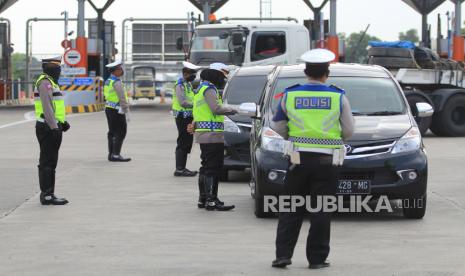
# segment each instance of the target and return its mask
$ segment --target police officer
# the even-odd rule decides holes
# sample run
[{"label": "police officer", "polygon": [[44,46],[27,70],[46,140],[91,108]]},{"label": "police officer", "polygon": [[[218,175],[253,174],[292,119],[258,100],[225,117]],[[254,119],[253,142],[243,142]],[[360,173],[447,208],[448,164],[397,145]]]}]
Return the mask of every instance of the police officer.
[{"label": "police officer", "polygon": [[226,205],[217,197],[219,180],[223,165],[224,160],[224,115],[232,115],[238,112],[231,108],[222,105],[222,96],[218,89],[223,89],[227,81],[228,68],[225,64],[219,63],[210,64],[210,68],[202,71],[200,76],[203,81],[198,88],[194,97],[193,113],[194,119],[194,127],[188,126],[191,133],[195,127],[195,140],[200,144],[201,154],[201,165],[198,182],[199,192],[198,208],[204,208],[209,211],[213,210],[226,211],[233,209],[235,205]]},{"label": "police officer", "polygon": [[[336,87],[324,84],[329,76],[329,63],[334,60],[335,56],[332,52],[324,49],[316,49],[307,52],[300,58],[306,62],[305,73],[310,81],[305,85],[298,85],[286,89],[273,119],[272,128],[292,143],[293,152],[291,158],[292,165],[288,171],[285,184],[286,194],[304,196],[310,196],[311,206],[315,209],[317,197],[324,195],[335,195],[336,184],[339,170],[337,165],[342,165],[343,155],[343,141],[349,138],[353,132],[354,122],[349,102],[344,91]],[[326,260],[329,253],[331,213],[322,210],[308,214],[306,207],[302,206],[297,208],[296,212],[282,212],[279,216],[276,241],[276,259],[272,262],[272,266],[281,268],[291,264],[291,260],[303,220],[306,215],[310,215],[311,224],[307,240],[306,253],[310,269],[317,269],[329,266]]]},{"label": "police officer", "polygon": [[42,60],[43,73],[37,79],[34,86],[34,100],[36,121],[36,134],[40,147],[40,156],[38,168],[39,173],[40,195],[40,201],[42,205],[64,205],[68,203],[67,199],[55,197],[55,170],[57,166],[59,150],[62,142],[62,132],[69,130],[70,126],[66,120],[66,112],[65,108],[64,97],[58,85],[58,81],[61,71],[61,56],[54,58]]},{"label": "police officer", "polygon": [[175,93],[173,94],[172,107],[172,111],[175,118],[176,124],[178,131],[177,145],[175,155],[176,168],[173,176],[179,176],[192,177],[197,175],[197,172],[188,170],[186,167],[187,159],[188,154],[191,152],[193,141],[193,136],[187,132],[188,125],[192,123],[193,117],[192,111],[194,94],[193,88],[191,82],[195,80],[196,74],[200,67],[188,62],[183,62],[182,77],[176,82],[175,89]]},{"label": "police officer", "polygon": [[124,90],[120,77],[123,76],[124,72],[120,61],[116,61],[106,66],[112,75],[106,80],[104,87],[104,94],[106,101],[106,106],[105,111],[109,130],[107,135],[108,141],[108,161],[115,162],[127,162],[131,161],[131,158],[125,158],[120,154],[127,131],[127,121],[129,121],[129,107],[127,94]]}]

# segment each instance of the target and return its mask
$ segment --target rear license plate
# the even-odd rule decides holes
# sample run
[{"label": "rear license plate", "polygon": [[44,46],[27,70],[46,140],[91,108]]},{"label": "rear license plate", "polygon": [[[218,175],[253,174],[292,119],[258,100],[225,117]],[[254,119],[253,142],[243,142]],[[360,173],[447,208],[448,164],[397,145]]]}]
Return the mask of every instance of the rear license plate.
[{"label": "rear license plate", "polygon": [[336,194],[369,194],[371,190],[371,181],[369,180],[339,180],[337,185]]}]

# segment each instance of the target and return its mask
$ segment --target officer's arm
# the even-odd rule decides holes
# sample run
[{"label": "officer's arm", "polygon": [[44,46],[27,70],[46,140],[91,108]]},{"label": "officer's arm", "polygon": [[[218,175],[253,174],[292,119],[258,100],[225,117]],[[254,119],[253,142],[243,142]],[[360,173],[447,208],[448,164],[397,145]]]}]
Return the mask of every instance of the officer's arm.
[{"label": "officer's arm", "polygon": [[211,111],[216,115],[233,115],[237,113],[235,109],[218,104],[218,100],[215,89],[209,88],[204,92],[205,98],[205,99]]},{"label": "officer's arm", "polygon": [[344,95],[342,98],[342,112],[340,118],[340,124],[341,124],[343,140],[345,141],[347,140],[353,135],[355,122],[352,113],[350,104],[348,98]]},{"label": "officer's arm", "polygon": [[128,113],[129,111],[129,106],[127,101],[125,95],[124,89],[121,81],[119,80],[114,82],[113,86],[116,92],[119,99],[119,103],[124,113]]},{"label": "officer's arm", "polygon": [[277,107],[277,112],[276,112],[270,125],[273,130],[281,136],[286,139],[288,138],[288,131],[289,133],[288,125],[288,118],[286,113],[284,96],[280,101]]},{"label": "officer's arm", "polygon": [[176,95],[178,100],[180,104],[183,108],[192,108],[193,106],[193,104],[187,100],[185,93],[183,84],[180,84],[176,85]]},{"label": "officer's arm", "polygon": [[38,87],[39,95],[40,93],[40,98],[42,103],[44,119],[48,126],[52,129],[57,129],[58,127],[57,122],[55,118],[55,112],[54,112],[52,100],[53,96],[53,89],[52,85],[49,80],[45,79],[40,82],[40,84]]}]

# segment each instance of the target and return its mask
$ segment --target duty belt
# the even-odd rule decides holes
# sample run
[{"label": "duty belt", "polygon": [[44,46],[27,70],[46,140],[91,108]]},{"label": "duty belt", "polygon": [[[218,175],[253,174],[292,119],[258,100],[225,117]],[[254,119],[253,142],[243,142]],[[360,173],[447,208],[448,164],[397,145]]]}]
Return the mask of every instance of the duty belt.
[{"label": "duty belt", "polygon": [[117,103],[107,101],[106,104],[107,107],[110,107],[115,109],[119,109],[120,105],[121,104]]},{"label": "duty belt", "polygon": [[193,112],[189,110],[190,111],[179,111],[173,110],[173,113],[175,117],[182,116],[180,117],[187,118],[192,118],[193,116]]},{"label": "duty belt", "polygon": [[343,145],[343,141],[340,139],[319,139],[315,138],[299,137],[291,137],[293,136],[289,137],[289,141],[296,143],[308,144],[321,145],[327,145],[331,146],[338,145]]},{"label": "duty belt", "polygon": [[224,123],[216,122],[196,122],[195,124],[195,128],[198,129],[210,129],[211,131],[216,130],[223,130],[224,128]]}]

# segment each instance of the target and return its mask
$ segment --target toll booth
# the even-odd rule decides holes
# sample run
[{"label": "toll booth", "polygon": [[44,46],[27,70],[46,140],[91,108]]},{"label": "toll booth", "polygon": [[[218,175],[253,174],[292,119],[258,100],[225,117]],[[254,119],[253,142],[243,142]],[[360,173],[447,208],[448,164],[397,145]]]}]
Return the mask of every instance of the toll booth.
[{"label": "toll booth", "polygon": [[103,41],[98,39],[98,25],[96,20],[92,20],[88,22],[88,34],[89,32],[88,41],[88,73],[89,77],[102,76],[107,79],[108,75],[105,69],[104,72],[101,72],[100,63],[100,58],[103,57],[104,64],[108,64],[113,58],[116,54],[115,41],[115,27],[113,21],[105,21],[104,26],[104,32],[105,32]]},{"label": "toll booth", "polygon": [[12,50],[9,43],[8,32],[8,27],[7,23],[0,23],[0,100],[4,100],[10,97],[11,89],[11,54]]}]

